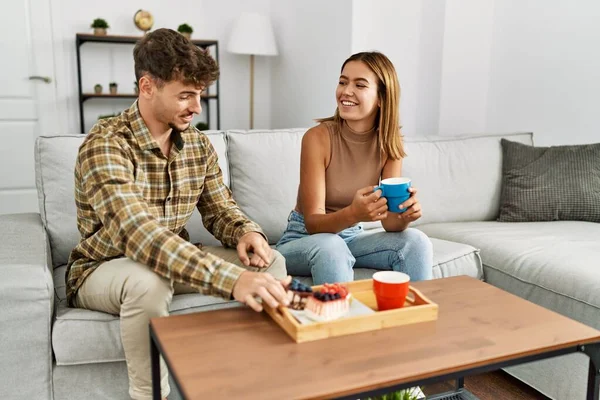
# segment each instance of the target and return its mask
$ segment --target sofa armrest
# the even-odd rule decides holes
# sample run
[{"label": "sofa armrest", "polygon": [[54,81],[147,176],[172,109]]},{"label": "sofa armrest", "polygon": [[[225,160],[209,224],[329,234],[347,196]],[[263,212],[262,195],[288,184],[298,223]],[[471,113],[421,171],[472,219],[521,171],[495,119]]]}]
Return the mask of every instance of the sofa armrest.
[{"label": "sofa armrest", "polygon": [[13,214],[0,216],[0,355],[0,392],[3,398],[12,399],[52,399],[52,374],[51,326],[54,298],[54,288],[47,237],[39,214]]}]

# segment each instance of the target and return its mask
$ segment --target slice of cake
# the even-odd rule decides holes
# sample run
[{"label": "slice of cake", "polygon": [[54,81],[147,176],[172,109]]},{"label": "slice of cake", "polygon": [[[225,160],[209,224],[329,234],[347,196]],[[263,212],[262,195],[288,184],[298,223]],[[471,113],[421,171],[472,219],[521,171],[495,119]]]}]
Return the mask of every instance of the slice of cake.
[{"label": "slice of cake", "polygon": [[313,295],[307,298],[306,304],[304,310],[307,317],[316,321],[329,321],[337,319],[347,314],[350,306],[351,295],[345,286],[337,284],[324,284],[322,289],[313,293]]},{"label": "slice of cake", "polygon": [[304,309],[307,301],[308,297],[312,296],[313,292],[310,286],[306,285],[294,278],[291,282],[287,288],[287,295],[289,302],[289,307],[296,310],[300,310]]}]

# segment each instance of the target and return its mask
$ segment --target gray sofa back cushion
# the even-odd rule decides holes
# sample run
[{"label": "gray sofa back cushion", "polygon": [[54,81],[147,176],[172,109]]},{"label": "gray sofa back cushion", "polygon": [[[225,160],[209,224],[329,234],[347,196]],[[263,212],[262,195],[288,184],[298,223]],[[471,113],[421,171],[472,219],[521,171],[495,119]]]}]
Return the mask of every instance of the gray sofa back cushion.
[{"label": "gray sofa back cushion", "polygon": [[511,134],[483,135],[458,137],[441,136],[421,137],[404,137],[407,156],[403,161],[403,170],[402,175],[411,178],[413,186],[418,189],[418,197],[423,207],[423,216],[415,225],[438,222],[494,220],[497,216],[499,208],[502,171],[502,161],[501,138],[509,138],[510,140],[532,145],[532,133],[515,133]]},{"label": "gray sofa back cushion", "polygon": [[77,229],[76,210],[74,199],[74,168],[79,146],[83,143],[84,135],[58,135],[56,136],[41,136],[36,139],[35,156],[36,184],[40,211],[43,224],[49,236],[53,266],[55,267],[67,263],[71,249],[79,242],[79,233]]},{"label": "gray sofa back cushion", "polygon": [[[511,140],[528,144],[532,143],[532,133],[515,133],[511,134],[484,135],[459,137],[422,136],[404,137],[408,157],[403,160],[403,175],[412,178],[414,186],[419,189],[419,198],[423,205],[424,215],[415,225],[433,222],[491,220],[497,217],[501,184],[501,149],[500,140],[505,137]],[[299,180],[301,141],[306,129],[246,131],[228,131],[228,151],[234,197],[244,212],[263,227],[269,238],[270,243],[277,243],[286,226],[288,214],[295,205]],[[375,228],[381,224],[367,224],[369,228]],[[469,198],[469,205],[458,200]]]},{"label": "gray sofa back cushion", "polygon": [[228,154],[230,163],[231,183],[234,198],[244,213],[263,228],[271,244],[276,243],[285,229],[287,222],[287,217],[295,205],[299,180],[301,140],[307,129],[291,129],[287,130],[249,131],[228,131]]},{"label": "gray sofa back cushion", "polygon": [[[35,149],[36,182],[40,212],[44,226],[48,234],[51,248],[52,260],[54,267],[67,263],[71,251],[79,241],[80,237],[77,227],[76,210],[74,199],[74,168],[79,147],[83,142],[85,135],[45,135],[37,138]],[[225,184],[229,185],[229,168],[227,159],[225,135],[221,132],[209,131],[207,135],[218,153],[220,166],[223,172]],[[194,215],[187,227],[190,232],[190,237],[193,242],[214,243],[214,238],[204,228],[198,215]]]}]

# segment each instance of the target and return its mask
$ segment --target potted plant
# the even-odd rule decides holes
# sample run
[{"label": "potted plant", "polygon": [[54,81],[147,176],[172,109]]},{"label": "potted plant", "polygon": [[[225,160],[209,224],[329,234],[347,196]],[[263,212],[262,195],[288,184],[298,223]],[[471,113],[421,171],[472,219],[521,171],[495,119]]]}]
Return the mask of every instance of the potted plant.
[{"label": "potted plant", "polygon": [[184,24],[179,25],[178,29],[177,29],[179,33],[180,33],[187,38],[190,39],[193,32],[193,28],[189,25],[186,23],[182,23]]},{"label": "potted plant", "polygon": [[115,94],[117,93],[117,89],[118,85],[116,82],[110,82],[109,85],[109,90],[111,94]]},{"label": "potted plant", "polygon": [[94,93],[97,94],[101,94],[103,89],[103,88],[101,84],[96,84],[94,87]]},{"label": "potted plant", "polygon": [[205,131],[209,129],[208,125],[204,122],[199,122],[194,126],[200,131]]},{"label": "potted plant", "polygon": [[368,398],[367,400],[419,400],[423,398],[419,396],[421,392],[419,388],[415,388],[410,389],[406,389],[393,392],[379,396],[373,397]]},{"label": "potted plant", "polygon": [[95,18],[91,25],[91,28],[94,28],[94,34],[97,35],[106,35],[107,33],[106,29],[110,27],[109,26],[105,19],[99,18]]},{"label": "potted plant", "polygon": [[98,116],[98,120],[109,118],[116,116],[118,114],[106,114],[104,115],[100,115]]}]

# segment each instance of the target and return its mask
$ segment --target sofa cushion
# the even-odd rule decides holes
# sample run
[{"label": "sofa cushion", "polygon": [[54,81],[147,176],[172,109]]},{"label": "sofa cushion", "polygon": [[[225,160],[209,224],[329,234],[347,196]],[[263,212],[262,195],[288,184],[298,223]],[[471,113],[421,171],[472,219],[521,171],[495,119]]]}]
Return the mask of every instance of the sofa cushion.
[{"label": "sofa cushion", "polygon": [[[482,221],[495,219],[498,215],[501,185],[502,154],[500,140],[504,138],[532,145],[532,133],[516,133],[514,134],[483,135],[459,137],[437,136],[426,137],[420,136],[405,136],[405,144],[407,156],[403,161],[403,175],[412,179],[413,186],[418,189],[418,197],[423,207],[423,217],[412,225],[416,226],[425,223],[464,221]],[[468,198],[468,206],[464,200]]]},{"label": "sofa cushion", "polygon": [[[206,134],[218,155],[218,163],[222,171],[224,183],[230,188],[230,174],[229,163],[227,153],[227,146],[226,137],[223,132],[215,131],[205,131],[204,133]],[[213,235],[208,232],[204,227],[198,210],[196,209],[186,227],[190,236],[190,241],[193,243],[201,243],[205,245],[220,245],[221,243],[215,239]]]},{"label": "sofa cushion", "polygon": [[[120,324],[118,316],[96,311],[67,307],[64,286],[65,265],[54,269],[54,278],[57,297],[55,319],[52,330],[52,346],[56,359],[57,365],[71,365],[102,362],[124,361],[124,355],[120,337]],[[170,311],[172,315],[241,306],[238,302],[225,300],[219,297],[196,294],[181,294],[173,297]]]},{"label": "sofa cushion", "polygon": [[[77,227],[75,202],[74,197],[74,168],[79,148],[86,135],[42,135],[36,141],[35,154],[36,182],[39,206],[42,221],[49,237],[53,267],[67,263],[71,251],[79,241],[80,237]],[[210,130],[207,134],[219,157],[219,164],[223,172],[225,184],[229,184],[229,171],[227,157],[225,137],[223,133]],[[199,222],[200,218],[197,214],[191,222],[190,235],[192,241],[208,244],[214,242],[214,238],[207,232]]]},{"label": "sofa cushion", "polygon": [[67,263],[71,249],[79,242],[79,233],[77,229],[76,212],[74,197],[74,168],[78,150],[84,139],[85,135],[58,135],[54,136],[41,136],[36,139],[35,155],[36,183],[40,213],[49,238],[53,267]]},{"label": "sofa cushion", "polygon": [[593,222],[600,222],[600,143],[579,145],[542,147],[535,147],[502,139],[501,143],[503,151],[503,172],[500,211],[498,221],[507,222],[524,222],[566,220],[575,220]]},{"label": "sofa cushion", "polygon": [[249,131],[227,131],[228,147],[228,154],[230,162],[231,186],[235,200],[246,215],[261,226],[272,244],[277,242],[286,228],[288,214],[295,206],[299,180],[301,141],[306,129],[293,129],[289,130]]},{"label": "sofa cushion", "polygon": [[593,327],[600,328],[600,243],[600,223],[573,221],[521,223],[479,222],[432,224],[419,227],[429,236],[467,243],[480,249],[486,281],[500,288]]}]

